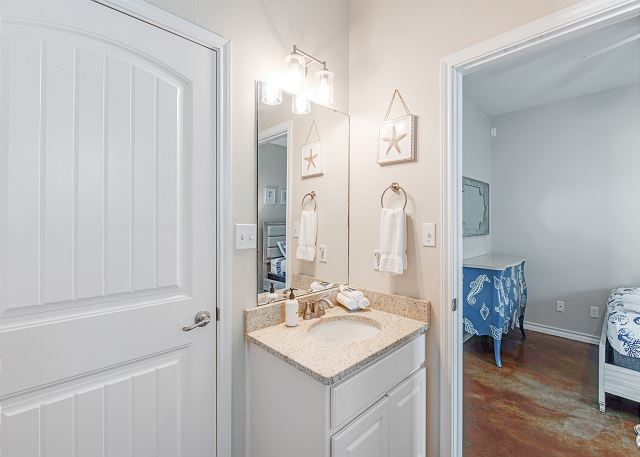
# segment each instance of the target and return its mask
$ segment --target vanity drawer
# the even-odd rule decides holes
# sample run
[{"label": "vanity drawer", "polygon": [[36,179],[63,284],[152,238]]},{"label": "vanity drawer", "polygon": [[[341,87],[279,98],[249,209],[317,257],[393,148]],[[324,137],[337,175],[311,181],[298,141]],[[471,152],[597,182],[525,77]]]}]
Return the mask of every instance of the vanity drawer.
[{"label": "vanity drawer", "polygon": [[424,334],[417,338],[345,381],[331,388],[331,429],[337,430],[379,400],[393,388],[423,365],[425,360],[425,338]]}]

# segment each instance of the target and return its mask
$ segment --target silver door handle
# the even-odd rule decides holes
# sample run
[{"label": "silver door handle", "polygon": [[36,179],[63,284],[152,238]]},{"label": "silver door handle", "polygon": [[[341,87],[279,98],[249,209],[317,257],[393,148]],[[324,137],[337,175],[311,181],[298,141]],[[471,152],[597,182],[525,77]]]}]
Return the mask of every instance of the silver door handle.
[{"label": "silver door handle", "polygon": [[211,314],[207,311],[199,311],[196,315],[194,319],[194,324],[187,326],[182,327],[183,331],[187,332],[199,327],[203,327],[207,325],[211,320]]}]

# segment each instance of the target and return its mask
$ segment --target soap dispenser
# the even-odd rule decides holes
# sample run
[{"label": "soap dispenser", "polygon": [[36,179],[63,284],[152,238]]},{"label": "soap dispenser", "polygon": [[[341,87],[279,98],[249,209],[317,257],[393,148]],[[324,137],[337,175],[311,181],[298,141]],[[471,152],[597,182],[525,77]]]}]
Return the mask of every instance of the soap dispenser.
[{"label": "soap dispenser", "polygon": [[299,317],[298,313],[299,307],[299,303],[294,294],[294,288],[291,287],[289,297],[285,303],[285,323],[287,327],[294,327],[298,325],[298,321]]},{"label": "soap dispenser", "polygon": [[276,300],[278,297],[277,293],[275,291],[273,282],[271,282],[270,285],[270,289],[268,295],[268,299],[271,301]]}]

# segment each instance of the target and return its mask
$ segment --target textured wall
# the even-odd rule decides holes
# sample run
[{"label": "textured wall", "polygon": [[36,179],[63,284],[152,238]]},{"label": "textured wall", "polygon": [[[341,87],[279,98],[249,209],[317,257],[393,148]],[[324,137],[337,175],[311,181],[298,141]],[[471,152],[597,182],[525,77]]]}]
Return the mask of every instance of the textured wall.
[{"label": "textured wall", "polygon": [[[640,191],[638,145],[640,141],[640,85],[636,84],[511,113],[491,118],[499,134],[493,141],[493,249],[497,253],[527,256],[527,280],[528,288],[527,321],[596,336],[600,335],[608,294],[613,287],[640,285],[640,250],[638,198]],[[557,299],[566,301],[566,313],[558,313],[555,308]],[[600,319],[589,317],[590,306],[600,306]]]},{"label": "textured wall", "polygon": [[[436,222],[440,230],[441,196],[441,118],[441,59],[454,52],[549,14],[577,2],[573,0],[487,0],[483,1],[463,0],[436,1],[432,0],[349,0],[349,107],[352,118],[351,185],[350,280],[359,286],[427,299],[433,303],[432,325],[427,338],[428,387],[428,455],[434,457],[439,454],[440,371],[439,351],[441,306],[440,301],[440,248],[424,248],[419,246],[419,225],[423,222]],[[408,255],[409,269],[403,276],[391,278],[371,269],[372,250],[378,245],[379,192],[393,181],[398,181],[409,192]],[[409,107],[418,117],[418,163],[381,167],[376,164],[377,126],[383,118],[394,87],[401,91]]]},{"label": "textured wall", "polygon": [[[467,177],[482,181],[490,184],[489,193],[490,199],[492,195],[492,141],[490,137],[491,119],[475,102],[468,97],[464,97],[463,104],[463,175]],[[463,258],[473,257],[490,253],[492,249],[492,225],[491,212],[492,202],[490,201],[489,235],[463,238]]]},{"label": "textured wall", "polygon": [[[336,86],[335,91],[336,109],[347,112],[348,67],[347,2],[343,0],[302,1],[298,0],[147,0],[171,12],[217,33],[231,40],[231,122],[232,216],[233,224],[256,222],[255,117],[255,80],[270,78],[282,69],[282,60],[295,43],[306,51],[324,58],[335,73]],[[244,457],[245,435],[244,401],[245,385],[245,345],[243,337],[243,309],[256,304],[255,278],[257,273],[256,254],[254,250],[234,251],[232,264],[233,288],[232,295],[233,319],[233,457]]]}]

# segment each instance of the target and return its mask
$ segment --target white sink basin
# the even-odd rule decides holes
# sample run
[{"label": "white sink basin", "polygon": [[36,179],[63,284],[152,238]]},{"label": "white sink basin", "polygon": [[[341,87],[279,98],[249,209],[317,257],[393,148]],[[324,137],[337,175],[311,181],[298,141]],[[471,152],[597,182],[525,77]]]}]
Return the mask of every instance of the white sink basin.
[{"label": "white sink basin", "polygon": [[310,336],[321,341],[333,343],[354,342],[367,340],[378,334],[381,330],[379,324],[374,320],[361,316],[342,316],[340,317],[324,319],[314,324],[309,328],[308,332]]}]

